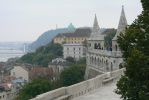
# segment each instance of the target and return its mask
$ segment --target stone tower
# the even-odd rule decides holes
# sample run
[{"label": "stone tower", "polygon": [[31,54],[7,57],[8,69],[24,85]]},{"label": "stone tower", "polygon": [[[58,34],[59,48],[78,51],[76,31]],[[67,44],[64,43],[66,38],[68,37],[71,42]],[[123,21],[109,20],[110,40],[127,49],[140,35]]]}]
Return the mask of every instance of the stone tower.
[{"label": "stone tower", "polygon": [[125,15],[124,8],[122,5],[122,9],[120,18],[116,35],[115,36],[112,40],[112,48],[113,50],[108,51],[104,46],[104,35],[102,35],[102,34],[99,27],[96,15],[95,16],[93,27],[93,29],[90,37],[87,41],[87,50],[86,57],[87,65],[86,69],[85,78],[86,79],[92,78],[100,74],[108,72],[119,69],[119,65],[124,62],[123,61],[122,54],[118,46],[117,41],[117,37],[121,34],[119,33],[124,33],[127,26],[127,21]]},{"label": "stone tower", "polygon": [[119,33],[124,33],[127,26],[127,22],[124,9],[124,6],[122,6],[122,9],[120,18],[117,30],[116,34],[112,40],[112,50],[115,51],[120,51],[119,47],[117,43],[117,37],[121,34]]}]

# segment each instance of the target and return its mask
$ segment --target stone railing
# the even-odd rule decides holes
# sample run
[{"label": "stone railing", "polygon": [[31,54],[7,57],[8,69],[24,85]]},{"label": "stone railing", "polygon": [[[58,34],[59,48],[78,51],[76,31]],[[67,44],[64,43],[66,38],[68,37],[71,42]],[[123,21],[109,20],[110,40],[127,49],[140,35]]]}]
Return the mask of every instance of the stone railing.
[{"label": "stone railing", "polygon": [[122,55],[121,51],[114,51],[100,50],[90,50],[89,53],[92,53],[102,55],[110,56],[111,58],[111,56],[114,57],[122,57]]},{"label": "stone railing", "polygon": [[81,82],[67,87],[63,87],[49,92],[39,95],[36,97],[30,100],[69,100],[85,94],[101,87],[107,83],[109,83],[116,79],[119,79],[121,76],[122,75],[124,74],[124,70],[126,69],[121,69],[111,72],[106,73],[101,75],[98,75],[97,77]]}]

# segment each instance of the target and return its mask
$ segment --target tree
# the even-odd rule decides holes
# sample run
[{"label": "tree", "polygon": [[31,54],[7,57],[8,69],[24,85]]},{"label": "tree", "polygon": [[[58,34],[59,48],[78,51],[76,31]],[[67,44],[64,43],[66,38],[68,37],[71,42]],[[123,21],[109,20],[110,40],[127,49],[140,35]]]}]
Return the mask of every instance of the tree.
[{"label": "tree", "polygon": [[124,61],[125,61],[124,67],[126,68],[125,75],[121,77],[117,84],[117,88],[116,93],[120,94],[123,99],[124,100],[148,100],[149,98],[149,51],[148,53],[149,47],[149,0],[141,0],[143,8],[143,11],[141,15],[134,21],[132,25],[128,26],[130,27],[126,29],[125,34],[121,34],[118,39],[118,42],[120,47],[123,52]]},{"label": "tree", "polygon": [[67,61],[71,63],[75,63],[75,59],[72,57],[67,57],[66,60]]},{"label": "tree", "polygon": [[56,44],[50,43],[48,45],[44,46],[41,47],[36,50],[37,51],[33,53],[29,53],[25,55],[18,60],[18,62],[25,63],[33,64],[37,65],[41,65],[42,66],[47,67],[49,62],[53,59],[58,57],[62,57],[63,53],[63,48],[60,44]]},{"label": "tree", "polygon": [[112,46],[112,40],[116,33],[116,30],[114,29],[108,29],[103,33],[107,35],[104,37],[104,43],[106,44],[104,44],[107,50],[111,50],[110,49]]},{"label": "tree", "polygon": [[38,95],[46,92],[51,90],[52,87],[50,81],[48,79],[44,78],[39,78],[37,79],[36,79],[32,81],[29,83],[28,83],[25,85],[23,87],[20,91],[19,96],[15,99],[18,100],[28,100],[32,98],[33,98]]},{"label": "tree", "polygon": [[86,64],[84,63],[79,63],[79,62],[76,64],[74,64],[67,68],[62,71],[60,75],[60,78],[63,86],[68,86],[74,84],[75,84],[84,80],[85,70],[85,68]]}]

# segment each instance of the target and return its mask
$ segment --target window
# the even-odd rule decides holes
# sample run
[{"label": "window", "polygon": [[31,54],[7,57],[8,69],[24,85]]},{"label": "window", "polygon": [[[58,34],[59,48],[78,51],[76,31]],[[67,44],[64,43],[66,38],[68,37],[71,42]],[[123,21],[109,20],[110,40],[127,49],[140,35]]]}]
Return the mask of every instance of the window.
[{"label": "window", "polygon": [[13,76],[15,76],[15,72],[13,72]]},{"label": "window", "polygon": [[100,43],[98,43],[97,48],[97,49],[101,49],[101,47]]},{"label": "window", "polygon": [[118,48],[116,44],[115,46],[115,50],[117,51],[117,47]]},{"label": "window", "polygon": [[87,44],[90,46],[88,47],[91,47],[91,43]]},{"label": "window", "polygon": [[75,51],[75,48],[74,49]]},{"label": "window", "polygon": [[94,49],[97,49],[97,44],[95,43],[94,45]]},{"label": "window", "polygon": [[116,63],[115,59],[114,62],[115,63]]},{"label": "window", "polygon": [[113,63],[111,61],[111,71],[113,71]]}]

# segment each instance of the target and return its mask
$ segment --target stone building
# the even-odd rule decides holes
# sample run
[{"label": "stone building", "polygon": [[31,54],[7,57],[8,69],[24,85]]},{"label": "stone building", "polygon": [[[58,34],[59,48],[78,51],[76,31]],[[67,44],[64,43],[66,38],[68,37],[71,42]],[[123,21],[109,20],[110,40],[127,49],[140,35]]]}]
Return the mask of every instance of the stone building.
[{"label": "stone building", "polygon": [[76,29],[76,31],[72,33],[62,33],[57,35],[54,39],[54,43],[64,44],[65,43],[77,43],[81,44],[88,39],[91,33],[91,28],[85,27],[81,28]]},{"label": "stone building", "polygon": [[62,58],[55,58],[57,59],[53,59],[52,62],[49,63],[48,66],[51,70],[52,68],[53,74],[53,79],[55,79],[59,78],[60,73],[66,68],[68,68],[69,63],[65,60]]},{"label": "stone building", "polygon": [[65,60],[67,57],[71,57],[75,59],[76,60],[80,60],[78,59],[82,58],[86,56],[86,47],[82,44],[64,44],[63,47],[63,55]]},{"label": "stone building", "polygon": [[15,77],[17,79],[21,79],[27,82],[29,82],[29,81],[39,77],[45,77],[52,78],[53,74],[53,73],[52,69],[44,67],[36,67],[38,66],[34,67],[29,67],[21,65],[22,66],[14,66],[14,67],[11,71],[11,73],[10,71],[11,76]]},{"label": "stone building", "polygon": [[87,52],[86,57],[87,61],[87,65],[85,77],[86,79],[94,77],[99,74],[112,71],[118,69],[119,69],[119,65],[123,62],[122,54],[117,43],[117,35],[118,37],[120,33],[124,33],[125,29],[127,25],[127,21],[125,16],[124,7],[122,7],[121,15],[120,18],[117,31],[116,34],[112,40],[112,48],[109,50],[106,49],[104,45],[104,36],[100,31],[100,27],[99,27],[96,15],[95,16],[93,27],[93,29],[90,37],[87,41]]}]

